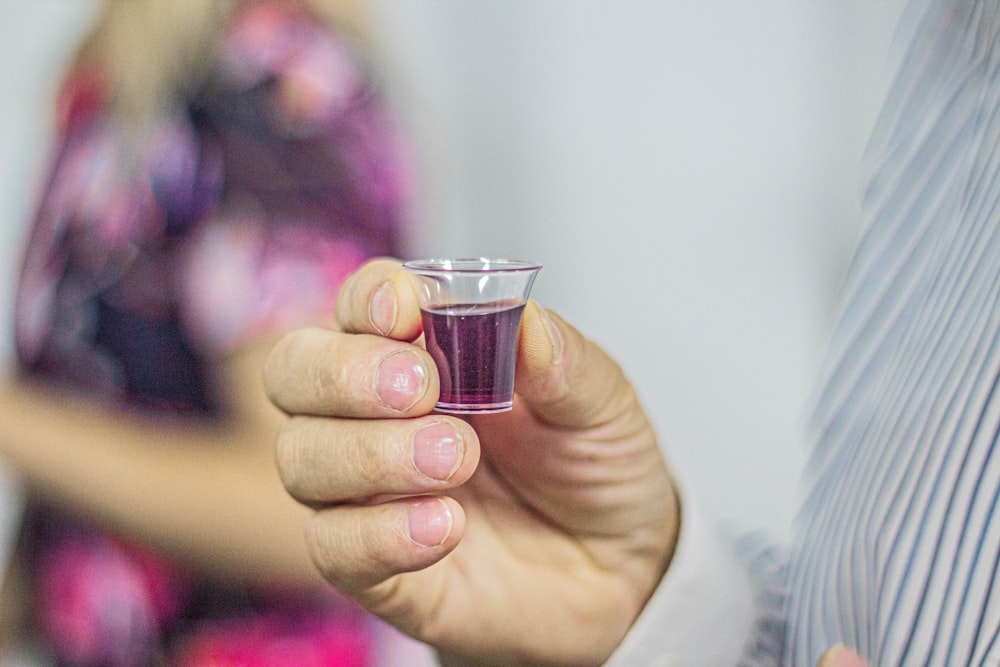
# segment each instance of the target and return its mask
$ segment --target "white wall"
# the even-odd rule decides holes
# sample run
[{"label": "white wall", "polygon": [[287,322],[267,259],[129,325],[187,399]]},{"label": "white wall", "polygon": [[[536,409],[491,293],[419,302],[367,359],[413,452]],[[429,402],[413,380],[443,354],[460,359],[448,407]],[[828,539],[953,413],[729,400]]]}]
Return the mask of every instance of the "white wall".
[{"label": "white wall", "polygon": [[[428,223],[416,239],[421,254],[513,255],[545,263],[534,296],[559,311],[615,354],[639,388],[675,464],[722,517],[784,533],[791,515],[802,458],[802,423],[835,291],[858,222],[858,161],[879,100],[890,34],[902,0],[550,0],[499,2],[459,0],[373,0],[392,88],[411,132],[421,167],[421,212]],[[51,89],[58,67],[93,8],[93,0],[1,0],[4,106],[0,286],[9,286],[49,127]],[[0,327],[9,332],[9,293],[0,291]],[[9,359],[9,334],[0,337],[0,360]]]},{"label": "white wall", "polygon": [[727,520],[784,534],[792,514],[803,447],[803,421],[835,292],[858,221],[859,159],[881,95],[891,31],[901,6],[899,1],[703,0],[542,0],[535,2],[469,2],[465,0],[375,0],[397,98],[416,135],[424,165],[422,212],[433,223],[417,240],[420,254],[511,255],[544,263],[534,295],[612,351],[638,386],[674,462],[701,496]]}]

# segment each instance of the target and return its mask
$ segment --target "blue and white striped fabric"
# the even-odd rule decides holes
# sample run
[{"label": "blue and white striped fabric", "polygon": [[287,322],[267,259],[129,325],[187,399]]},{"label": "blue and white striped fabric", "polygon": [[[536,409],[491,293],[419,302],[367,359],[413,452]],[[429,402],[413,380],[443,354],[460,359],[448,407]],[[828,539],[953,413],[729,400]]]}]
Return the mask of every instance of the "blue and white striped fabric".
[{"label": "blue and white striped fabric", "polygon": [[1000,424],[1000,134],[1000,0],[919,0],[907,8],[897,38],[906,48],[867,152],[866,225],[844,288],[844,307],[834,330],[825,382],[817,400],[815,445],[808,467],[808,493],[796,523],[786,574],[787,595],[778,645],[783,666],[812,666],[824,650],[839,641],[856,648],[875,665],[1000,665],[1000,452],[997,447]]}]

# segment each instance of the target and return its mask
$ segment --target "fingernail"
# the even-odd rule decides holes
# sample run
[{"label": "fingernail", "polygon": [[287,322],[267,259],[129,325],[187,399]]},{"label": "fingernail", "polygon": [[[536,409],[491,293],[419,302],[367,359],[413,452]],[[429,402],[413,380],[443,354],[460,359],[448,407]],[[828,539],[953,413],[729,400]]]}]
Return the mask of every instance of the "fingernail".
[{"label": "fingernail", "polygon": [[443,481],[447,480],[455,473],[462,461],[463,443],[461,436],[450,424],[439,422],[420,428],[414,435],[412,456],[414,465],[419,472],[430,478]]},{"label": "fingernail", "polygon": [[834,648],[832,657],[829,663],[829,667],[869,667],[867,662],[852,650],[842,646],[838,646]]},{"label": "fingernail", "polygon": [[390,280],[386,280],[379,287],[374,294],[369,304],[369,318],[372,325],[380,334],[387,335],[391,332],[394,326],[397,314],[397,304],[395,290]]},{"label": "fingernail", "polygon": [[419,358],[412,352],[405,351],[392,354],[381,362],[378,369],[376,379],[376,394],[382,403],[398,411],[404,411],[410,408],[423,396],[427,388],[427,372]]},{"label": "fingernail", "polygon": [[444,500],[440,499],[423,500],[412,506],[408,513],[408,537],[416,544],[423,547],[433,547],[442,545],[450,534],[453,524],[453,518],[450,509]]},{"label": "fingernail", "polygon": [[550,315],[543,307],[541,310],[543,314],[548,336],[552,345],[553,353],[553,364],[559,364],[562,358],[563,344],[562,336],[552,320]]}]

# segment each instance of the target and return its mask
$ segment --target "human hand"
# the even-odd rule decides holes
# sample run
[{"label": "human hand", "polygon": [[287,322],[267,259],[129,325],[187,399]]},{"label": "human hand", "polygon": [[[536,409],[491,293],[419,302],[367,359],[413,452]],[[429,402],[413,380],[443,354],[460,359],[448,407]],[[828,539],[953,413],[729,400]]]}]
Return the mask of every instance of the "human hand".
[{"label": "human hand", "polygon": [[821,657],[816,667],[868,667],[868,662],[866,661],[853,651],[847,648],[842,645],[838,644],[825,652]]},{"label": "human hand", "polygon": [[290,333],[271,352],[265,374],[269,397],[290,415],[277,444],[277,463],[285,486],[296,499],[317,509],[305,535],[314,561],[326,578],[375,614],[438,649],[445,664],[508,665],[599,665],[611,654],[641,610],[669,565],[679,526],[679,500],[650,423],[619,367],[600,349],[559,318],[530,301],[524,312],[517,364],[515,405],[511,412],[462,418],[432,412],[438,393],[438,374],[422,345],[419,307],[411,278],[393,261],[377,260],[366,265],[344,285],[336,309],[340,332],[312,329]]}]

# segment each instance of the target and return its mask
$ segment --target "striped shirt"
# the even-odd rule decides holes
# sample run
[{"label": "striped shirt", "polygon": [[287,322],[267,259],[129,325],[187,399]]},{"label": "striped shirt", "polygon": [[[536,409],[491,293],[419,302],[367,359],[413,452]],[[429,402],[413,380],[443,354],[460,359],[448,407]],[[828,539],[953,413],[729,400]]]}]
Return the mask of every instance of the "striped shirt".
[{"label": "striped shirt", "polygon": [[752,535],[732,543],[709,528],[692,495],[686,494],[678,546],[666,575],[608,667],[814,667],[825,650],[840,642],[859,651],[873,666],[1000,666],[1000,375],[1000,0],[909,0],[896,35],[900,63],[866,151],[863,232],[847,275],[814,412],[812,447],[805,474],[806,493],[786,549]]},{"label": "striped shirt", "polygon": [[855,648],[875,665],[1000,665],[1000,511],[1000,454],[997,449],[1000,420],[1000,117],[1000,1],[916,0],[905,10],[897,38],[906,47],[866,154],[865,226],[844,287],[843,307],[834,330],[824,383],[815,407],[815,443],[807,468],[807,495],[795,523],[784,583],[787,597],[766,646],[776,647],[760,664],[813,665],[823,651],[839,641]]}]

